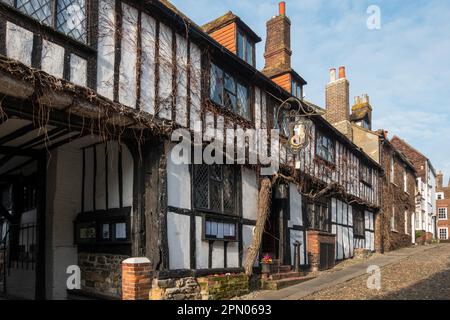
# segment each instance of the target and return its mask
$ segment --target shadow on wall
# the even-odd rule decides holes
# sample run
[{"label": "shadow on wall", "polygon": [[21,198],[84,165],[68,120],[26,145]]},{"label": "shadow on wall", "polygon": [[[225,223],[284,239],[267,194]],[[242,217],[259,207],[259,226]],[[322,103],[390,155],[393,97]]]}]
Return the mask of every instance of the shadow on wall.
[{"label": "shadow on wall", "polygon": [[373,298],[373,300],[450,300],[450,264],[448,264],[447,269],[436,274],[428,278],[418,282],[410,286],[389,294]]}]

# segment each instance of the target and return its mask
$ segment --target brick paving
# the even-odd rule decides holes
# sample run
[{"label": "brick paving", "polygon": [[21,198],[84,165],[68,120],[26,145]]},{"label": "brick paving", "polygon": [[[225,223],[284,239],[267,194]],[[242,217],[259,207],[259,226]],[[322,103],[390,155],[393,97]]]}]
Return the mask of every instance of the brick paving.
[{"label": "brick paving", "polygon": [[381,290],[367,289],[367,283],[368,275],[363,275],[352,279],[348,281],[317,292],[301,298],[305,300],[332,300],[336,299],[349,300],[367,300],[371,299],[380,300],[446,300],[450,299],[450,244],[442,244],[444,245],[434,246],[427,250],[413,254],[397,262],[387,265],[381,269]]}]

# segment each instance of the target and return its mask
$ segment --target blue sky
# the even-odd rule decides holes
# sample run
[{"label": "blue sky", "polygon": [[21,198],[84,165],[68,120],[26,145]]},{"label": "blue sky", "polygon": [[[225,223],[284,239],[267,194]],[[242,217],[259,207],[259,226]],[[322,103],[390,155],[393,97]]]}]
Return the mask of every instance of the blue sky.
[{"label": "blue sky", "polygon": [[[450,1],[444,0],[307,0],[296,1],[287,0],[287,13],[292,23],[291,39],[293,54],[292,65],[308,82],[305,92],[306,99],[324,107],[324,88],[328,80],[328,71],[330,67],[346,66],[350,87],[351,102],[356,95],[369,94],[374,112],[373,129],[383,128],[389,132],[390,137],[395,134],[406,140],[429,157],[437,170],[443,170],[448,178],[450,174],[450,67]],[[179,9],[200,25],[209,21],[231,10],[250,26],[263,40],[257,47],[258,68],[262,70],[266,21],[278,13],[278,1],[246,0],[171,0]],[[381,10],[381,30],[369,30],[365,24],[369,16],[366,9],[371,5],[377,5]]]}]

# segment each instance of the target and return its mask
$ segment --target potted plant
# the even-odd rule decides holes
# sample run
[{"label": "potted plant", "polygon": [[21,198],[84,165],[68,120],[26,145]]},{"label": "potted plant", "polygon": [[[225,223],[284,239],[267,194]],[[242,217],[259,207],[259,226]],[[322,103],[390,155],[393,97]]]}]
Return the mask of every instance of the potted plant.
[{"label": "potted plant", "polygon": [[269,255],[265,255],[262,259],[261,261],[262,267],[262,273],[265,274],[269,274],[271,270],[271,266],[273,262],[273,260]]}]

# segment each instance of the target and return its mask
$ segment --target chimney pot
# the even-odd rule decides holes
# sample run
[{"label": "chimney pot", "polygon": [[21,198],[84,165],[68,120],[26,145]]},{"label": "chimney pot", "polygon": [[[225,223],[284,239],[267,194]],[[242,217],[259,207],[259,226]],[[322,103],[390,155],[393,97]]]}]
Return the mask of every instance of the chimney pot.
[{"label": "chimney pot", "polygon": [[330,82],[336,81],[336,70],[335,68],[331,68],[329,73],[330,77]]},{"label": "chimney pot", "polygon": [[342,65],[339,69],[339,79],[347,78],[346,77],[345,67],[343,66]]},{"label": "chimney pot", "polygon": [[286,5],[285,1],[281,1],[279,4],[279,15],[284,16],[286,15]]}]

